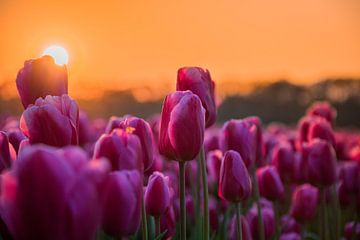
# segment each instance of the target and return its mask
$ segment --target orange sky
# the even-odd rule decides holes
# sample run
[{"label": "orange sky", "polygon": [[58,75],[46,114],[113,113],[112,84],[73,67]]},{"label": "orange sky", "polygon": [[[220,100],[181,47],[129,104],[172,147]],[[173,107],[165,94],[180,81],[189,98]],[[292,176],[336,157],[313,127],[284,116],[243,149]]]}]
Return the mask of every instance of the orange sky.
[{"label": "orange sky", "polygon": [[205,1],[185,0],[178,1],[164,0],[71,1],[67,0],[56,1],[40,0],[0,0],[0,85],[8,80],[9,95],[14,93],[16,73],[26,59],[40,56],[42,52],[48,45],[55,44],[62,45],[68,50],[70,57],[69,66],[70,94],[76,97],[99,93],[105,89],[143,88],[149,86],[153,89],[160,88],[155,92],[163,94],[170,89],[174,89],[177,68],[184,65],[196,65],[208,68],[218,84],[218,90],[221,94],[238,88],[228,82],[236,82],[238,86],[246,85],[252,81],[274,80],[280,78],[287,78],[296,82],[311,82],[324,77],[360,77],[360,0],[303,0],[299,1],[283,0],[209,0]]}]

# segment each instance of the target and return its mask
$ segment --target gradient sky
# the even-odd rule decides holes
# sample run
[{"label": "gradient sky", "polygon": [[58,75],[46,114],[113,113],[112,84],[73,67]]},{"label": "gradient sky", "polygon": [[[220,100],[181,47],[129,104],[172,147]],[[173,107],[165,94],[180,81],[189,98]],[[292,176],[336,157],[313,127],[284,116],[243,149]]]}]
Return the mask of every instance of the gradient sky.
[{"label": "gradient sky", "polygon": [[303,0],[299,1],[285,0],[227,0],[223,1],[215,0],[200,1],[188,0],[175,1],[163,0],[94,1],[0,0],[0,85],[6,82],[9,96],[15,92],[15,78],[18,70],[26,59],[38,57],[48,45],[57,44],[66,48],[70,56],[69,68],[70,94],[76,97],[97,96],[102,90],[136,88],[141,96],[145,97],[150,93],[142,88],[148,87],[160,94],[174,88],[177,68],[186,65],[196,65],[208,68],[218,85],[218,93],[222,93],[245,90],[248,83],[286,78],[295,82],[308,83],[327,77],[360,77],[360,0]]}]

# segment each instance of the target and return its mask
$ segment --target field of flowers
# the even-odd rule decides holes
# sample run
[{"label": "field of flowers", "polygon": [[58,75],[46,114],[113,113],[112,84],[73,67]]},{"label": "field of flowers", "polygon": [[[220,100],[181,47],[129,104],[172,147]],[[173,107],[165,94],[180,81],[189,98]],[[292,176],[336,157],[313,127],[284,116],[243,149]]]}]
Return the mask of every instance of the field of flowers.
[{"label": "field of flowers", "polygon": [[185,67],[178,70],[176,90],[165,97],[161,114],[144,119],[129,115],[107,119],[89,119],[68,94],[68,77],[65,65],[56,65],[51,57],[45,56],[38,59],[26,61],[16,78],[16,84],[24,110],[20,118],[16,116],[1,116],[0,124],[0,239],[73,240],[112,239],[192,239],[293,240],[308,239],[335,240],[339,239],[360,240],[360,132],[336,129],[336,110],[326,102],[314,103],[294,127],[277,124],[263,125],[258,117],[252,116],[242,119],[230,119],[222,125],[216,124],[215,84],[212,80],[209,71],[196,67]]}]

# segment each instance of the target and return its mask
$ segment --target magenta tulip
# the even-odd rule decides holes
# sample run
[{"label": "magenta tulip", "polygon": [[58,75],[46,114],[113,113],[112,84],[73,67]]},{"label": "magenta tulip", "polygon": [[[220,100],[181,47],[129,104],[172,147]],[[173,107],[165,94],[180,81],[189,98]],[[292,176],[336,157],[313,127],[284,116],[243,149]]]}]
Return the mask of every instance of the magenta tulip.
[{"label": "magenta tulip", "polygon": [[333,130],[330,124],[325,120],[321,118],[317,118],[310,124],[309,129],[307,139],[309,142],[313,140],[314,139],[319,138],[324,140],[328,142],[333,146],[335,146],[335,138]]},{"label": "magenta tulip", "polygon": [[176,233],[176,221],[174,209],[171,205],[163,216],[162,214],[162,216],[160,220],[161,232],[165,232],[166,231],[164,238],[169,239],[169,238],[171,239]]},{"label": "magenta tulip", "polygon": [[304,184],[299,186],[297,186],[292,195],[292,201],[290,211],[290,215],[300,222],[305,222],[312,219],[316,214],[316,211],[318,203],[319,196],[319,192],[317,188],[312,186],[309,184]]},{"label": "magenta tulip", "polygon": [[322,118],[326,119],[329,123],[333,123],[335,120],[337,114],[336,109],[335,109],[327,102],[316,102],[309,107],[307,111],[307,115],[312,116],[322,117]]},{"label": "magenta tulip", "polygon": [[[275,219],[273,210],[270,208],[266,208],[266,207],[261,209],[262,213],[262,217],[264,229],[264,234],[265,240],[271,239],[271,238],[275,232]],[[256,207],[252,207],[247,214],[247,218],[251,231],[252,235],[254,239],[259,239],[260,235],[259,234],[260,230],[259,225],[258,227],[259,223],[258,217],[259,218],[258,212]]]},{"label": "magenta tulip", "polygon": [[14,148],[16,152],[18,152],[20,144],[21,141],[25,139],[26,139],[25,135],[23,134],[19,128],[12,128],[8,130],[6,130],[6,134],[8,135],[9,141]]},{"label": "magenta tulip", "polygon": [[220,136],[220,144],[223,151],[224,152],[231,150],[237,151],[241,156],[247,168],[251,168],[254,164],[256,159],[257,153],[257,138],[258,140],[257,131],[257,126],[249,121],[243,120],[229,120],[223,125],[222,132]]},{"label": "magenta tulip", "polygon": [[295,171],[295,154],[289,143],[285,142],[286,143],[281,143],[275,146],[272,151],[271,156],[271,164],[273,164],[276,168],[279,174],[283,181],[288,182],[292,179],[295,174],[294,169]]},{"label": "magenta tulip", "polygon": [[355,195],[360,192],[360,165],[354,161],[347,161],[341,166],[340,171],[340,179],[342,182],[342,186],[347,193]]},{"label": "magenta tulip", "polygon": [[146,189],[144,198],[146,211],[151,216],[159,217],[164,214],[170,205],[170,195],[168,178],[163,175],[162,173],[158,172],[154,172],[150,177]]},{"label": "magenta tulip", "polygon": [[[360,222],[352,221],[354,222],[350,222],[346,223],[345,227],[344,228],[344,235],[346,239],[346,240],[359,239],[360,237]],[[355,227],[354,225],[355,223]]]},{"label": "magenta tulip", "polygon": [[11,167],[12,163],[16,158],[16,153],[14,149],[10,143],[9,144],[9,140],[7,134],[1,131],[0,132],[0,174],[3,170],[8,169]]},{"label": "magenta tulip", "polygon": [[252,187],[250,178],[248,172],[244,163],[239,153],[238,152],[230,150],[225,153],[221,165],[219,180],[218,195],[223,199],[232,202],[236,203],[246,199],[250,196]]},{"label": "magenta tulip", "polygon": [[216,109],[215,96],[214,92],[215,84],[212,80],[209,71],[198,67],[183,67],[178,70],[177,81],[177,85],[176,90],[180,91],[184,91],[189,90],[198,96],[201,100],[202,104],[206,111],[205,115],[206,127],[209,127],[215,123],[216,119]]},{"label": "magenta tulip", "polygon": [[56,65],[53,58],[49,56],[44,56],[38,59],[30,60],[26,61],[23,68],[19,70],[16,80],[17,88],[23,105],[25,109],[31,104],[34,104],[39,97],[44,98],[48,95],[55,96],[60,96],[68,93],[68,80],[66,66],[64,65],[62,66]]},{"label": "magenta tulip", "polygon": [[34,105],[31,105],[24,111],[20,121],[20,127],[23,132],[29,139],[30,144],[43,143],[48,145],[60,147],[72,144],[78,144],[78,128],[79,110],[76,102],[67,95],[63,95],[61,96],[47,96],[43,99],[41,98],[37,99]]},{"label": "magenta tulip", "polygon": [[[245,240],[253,240],[250,228],[246,218],[243,216],[241,216],[241,221],[242,235],[242,239]],[[228,238],[228,239],[233,240],[238,240],[237,237],[237,231],[236,220],[236,216],[234,216],[230,221],[229,225]]]},{"label": "magenta tulip", "polygon": [[320,139],[316,139],[310,143],[308,147],[309,149],[308,160],[307,162],[308,166],[309,180],[312,184],[317,186],[326,187],[334,184],[337,178],[336,167],[336,157],[335,152],[332,146],[328,143]]},{"label": "magenta tulip", "polygon": [[285,233],[281,235],[279,239],[280,240],[300,240],[302,239],[300,234],[296,233]]},{"label": "magenta tulip", "polygon": [[125,170],[121,171],[115,171],[109,174],[103,194],[103,230],[109,235],[116,237],[129,236],[135,234],[139,227],[141,216],[141,206],[142,184],[142,179],[139,171],[133,170]]},{"label": "magenta tulip", "polygon": [[198,96],[188,91],[177,91],[177,92],[167,95],[163,104],[160,126],[159,149],[160,153],[171,159],[182,161],[186,161],[193,160],[198,154],[203,143],[205,127],[205,111]]},{"label": "magenta tulip", "polygon": [[259,186],[260,195],[270,200],[279,200],[283,199],[285,192],[284,186],[276,169],[274,166],[267,166],[257,169],[256,174]]},{"label": "magenta tulip", "polygon": [[298,223],[297,223],[295,219],[288,215],[284,215],[281,219],[280,224],[281,222],[281,232],[284,233],[288,233],[295,232],[300,234],[301,232],[301,225]]},{"label": "magenta tulip", "polygon": [[120,129],[115,129],[109,134],[103,134],[98,140],[95,145],[94,153],[93,158],[96,159],[103,157],[107,158],[111,164],[112,169],[113,171],[120,170],[130,170],[135,169],[143,173],[143,164],[141,160],[141,146],[140,141],[137,136],[128,131]]},{"label": "magenta tulip", "polygon": [[216,188],[219,182],[219,177],[221,166],[221,164],[223,156],[221,151],[219,150],[212,150],[214,151],[210,151],[207,155],[207,157],[206,164],[207,162],[208,179],[210,184],[216,186]]}]

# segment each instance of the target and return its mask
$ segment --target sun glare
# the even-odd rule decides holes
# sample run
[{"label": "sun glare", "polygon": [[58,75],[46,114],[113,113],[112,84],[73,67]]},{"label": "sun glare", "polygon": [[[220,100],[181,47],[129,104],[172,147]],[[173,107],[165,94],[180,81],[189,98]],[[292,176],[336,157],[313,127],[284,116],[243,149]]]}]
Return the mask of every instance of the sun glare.
[{"label": "sun glare", "polygon": [[42,55],[48,55],[53,57],[56,64],[61,65],[67,64],[68,62],[68,55],[67,51],[63,47],[56,45],[51,45],[45,49]]}]

